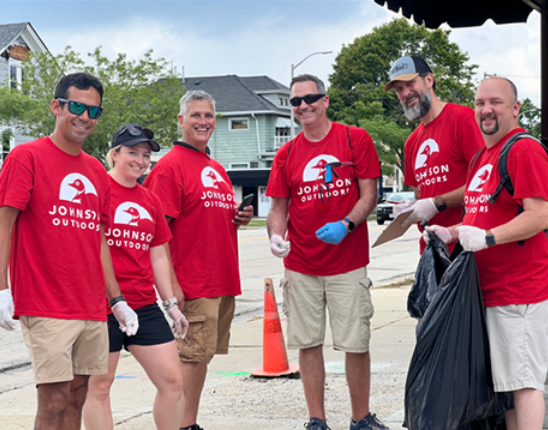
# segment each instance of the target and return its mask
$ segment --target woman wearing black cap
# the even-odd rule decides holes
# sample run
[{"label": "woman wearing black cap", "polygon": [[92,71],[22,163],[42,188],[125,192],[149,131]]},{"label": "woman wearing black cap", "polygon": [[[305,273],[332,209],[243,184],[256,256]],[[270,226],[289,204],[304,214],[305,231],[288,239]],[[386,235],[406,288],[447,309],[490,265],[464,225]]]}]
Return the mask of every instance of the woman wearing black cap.
[{"label": "woman wearing black cap", "polygon": [[155,285],[162,300],[165,310],[173,321],[173,331],[176,336],[184,336],[189,324],[178,308],[171,286],[171,264],[167,247],[171,234],[157,196],[137,183],[137,179],[147,170],[150,164],[151,151],[159,151],[160,147],[153,139],[154,132],[137,124],[128,124],[117,131],[112,141],[112,148],[106,157],[110,170],[112,219],[105,233],[112,257],[115,274],[123,295],[109,301],[110,306],[121,300],[127,300],[129,306],[138,314],[140,326],[136,336],[127,337],[120,329],[109,308],[108,322],[110,350],[107,375],[92,376],[89,381],[89,389],[83,413],[86,430],[103,430],[114,429],[110,402],[110,392],[122,347],[130,351],[142,366],[157,390],[154,406],[154,419],[158,430],[178,430],[184,408],[183,382],[180,370],[178,353],[173,334],[164,315],[158,306]]}]

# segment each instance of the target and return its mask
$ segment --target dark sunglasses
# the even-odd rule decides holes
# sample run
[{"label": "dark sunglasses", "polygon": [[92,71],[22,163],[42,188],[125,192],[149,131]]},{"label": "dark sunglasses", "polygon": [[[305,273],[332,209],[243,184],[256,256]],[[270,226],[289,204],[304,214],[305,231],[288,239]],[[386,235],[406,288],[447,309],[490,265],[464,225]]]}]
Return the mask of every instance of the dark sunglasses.
[{"label": "dark sunglasses", "polygon": [[125,133],[126,131],[131,135],[135,137],[142,135],[140,134],[145,134],[145,135],[148,139],[152,139],[154,137],[154,133],[149,129],[144,128],[140,126],[132,125],[126,125],[118,134],[117,132],[117,137],[119,137]]},{"label": "dark sunglasses", "polygon": [[310,105],[316,102],[322,98],[325,97],[325,94],[308,94],[302,97],[294,97],[289,100],[290,104],[295,107],[299,107],[303,101],[308,105]]},{"label": "dark sunglasses", "polygon": [[69,112],[73,114],[78,116],[82,115],[87,108],[88,114],[90,119],[98,119],[101,115],[103,109],[98,106],[92,106],[77,102],[61,98],[56,99],[61,103],[67,103],[68,105]]}]

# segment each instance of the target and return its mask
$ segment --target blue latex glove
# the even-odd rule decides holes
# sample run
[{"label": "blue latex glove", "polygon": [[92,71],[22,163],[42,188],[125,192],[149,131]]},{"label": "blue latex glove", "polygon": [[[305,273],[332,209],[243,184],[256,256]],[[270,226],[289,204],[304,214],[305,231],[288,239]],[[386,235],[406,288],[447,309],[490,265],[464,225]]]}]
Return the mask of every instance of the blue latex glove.
[{"label": "blue latex glove", "polygon": [[328,223],[318,230],[317,229],[316,234],[317,238],[327,243],[334,244],[339,244],[346,235],[348,231],[342,221],[336,221],[338,222]]}]

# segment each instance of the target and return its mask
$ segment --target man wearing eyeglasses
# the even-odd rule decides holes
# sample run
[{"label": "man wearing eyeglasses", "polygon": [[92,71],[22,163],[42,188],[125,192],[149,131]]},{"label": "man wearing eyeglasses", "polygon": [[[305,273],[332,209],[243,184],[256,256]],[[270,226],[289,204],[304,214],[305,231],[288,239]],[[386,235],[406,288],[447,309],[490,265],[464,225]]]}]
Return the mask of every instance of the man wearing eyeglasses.
[{"label": "man wearing eyeglasses", "polygon": [[324,403],[324,391],[325,377],[323,353],[326,306],[329,310],[334,348],[346,352],[346,372],[352,408],[351,430],[366,429],[388,430],[369,410],[370,384],[370,320],[374,312],[369,290],[371,285],[366,269],[369,262],[369,245],[366,219],[376,205],[376,182],[379,175],[379,162],[372,140],[364,130],[329,121],[326,113],[329,103],[323,82],[314,75],[302,75],[293,79],[290,85],[292,110],[304,128],[302,132],[279,149],[275,157],[266,194],[273,198],[267,222],[272,254],[284,259],[285,277],[282,281],[284,292],[284,309],[288,317],[288,349],[299,349],[299,361],[310,420],[305,426],[308,430],[327,430]]},{"label": "man wearing eyeglasses", "polygon": [[[64,76],[57,86],[50,108],[56,117],[55,130],[51,135],[16,147],[9,155],[0,174],[0,327],[11,331],[18,327],[13,317],[20,320],[23,334],[32,361],[38,394],[38,406],[34,429],[80,429],[81,413],[87,390],[89,375],[107,373],[108,337],[106,322],[105,289],[107,298],[115,301],[113,311],[120,324],[120,328],[129,335],[135,334],[138,327],[137,316],[125,303],[114,276],[108,247],[103,234],[103,223],[110,217],[110,190],[106,170],[99,161],[82,152],[83,143],[92,132],[101,113],[103,87],[97,78],[83,73]],[[8,285],[8,262],[11,282],[11,292]]]},{"label": "man wearing eyeglasses", "polygon": [[[405,158],[404,183],[414,188],[415,200],[414,204],[401,204],[396,208],[398,212],[410,210],[410,214],[401,224],[405,226],[425,220],[443,226],[450,226],[460,222],[462,218],[464,189],[469,162],[484,144],[480,131],[474,119],[474,113],[471,108],[441,101],[435,94],[436,84],[431,68],[421,57],[405,56],[395,62],[390,71],[390,80],[385,87],[385,92],[394,89],[400,101],[407,119],[411,121],[421,120],[419,124],[407,140],[404,148]],[[421,254],[426,245],[422,236],[419,244]]]}]

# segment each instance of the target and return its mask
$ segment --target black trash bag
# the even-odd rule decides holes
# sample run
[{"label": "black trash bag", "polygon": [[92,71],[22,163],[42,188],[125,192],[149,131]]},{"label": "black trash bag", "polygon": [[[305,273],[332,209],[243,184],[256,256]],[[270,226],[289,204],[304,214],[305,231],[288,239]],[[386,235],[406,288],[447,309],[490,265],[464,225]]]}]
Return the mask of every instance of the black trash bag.
[{"label": "black trash bag", "polygon": [[442,278],[438,289],[424,315],[417,325],[417,341],[407,377],[405,395],[405,415],[404,426],[411,430],[501,430],[506,428],[504,422],[504,411],[513,408],[513,397],[511,393],[493,393],[489,347],[484,310],[474,253],[462,252],[449,267]]},{"label": "black trash bag", "polygon": [[408,297],[407,306],[408,312],[411,317],[419,319],[422,318],[433,297],[438,290],[438,286],[443,275],[451,263],[449,251],[447,246],[435,233],[429,232],[429,241],[423,253],[420,258],[415,275],[415,280]]}]

